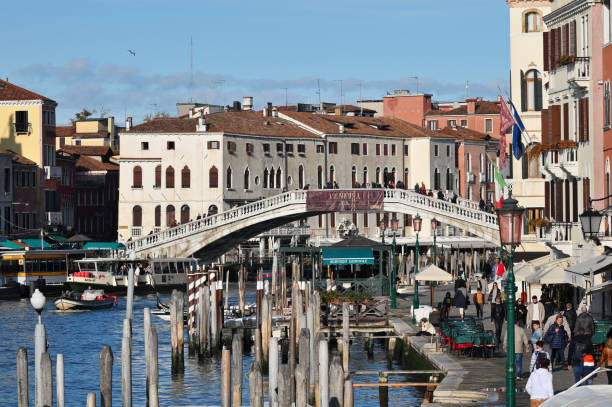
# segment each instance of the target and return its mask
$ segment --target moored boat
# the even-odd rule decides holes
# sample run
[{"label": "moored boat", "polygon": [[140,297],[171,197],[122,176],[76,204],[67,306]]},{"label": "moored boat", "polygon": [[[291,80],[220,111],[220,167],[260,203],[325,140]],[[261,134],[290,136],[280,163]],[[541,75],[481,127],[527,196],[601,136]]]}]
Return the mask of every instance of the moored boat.
[{"label": "moored boat", "polygon": [[94,290],[88,289],[81,293],[77,292],[68,292],[61,295],[54,303],[57,309],[62,311],[71,310],[94,310],[111,308],[118,303],[116,297],[105,294],[103,290]]}]

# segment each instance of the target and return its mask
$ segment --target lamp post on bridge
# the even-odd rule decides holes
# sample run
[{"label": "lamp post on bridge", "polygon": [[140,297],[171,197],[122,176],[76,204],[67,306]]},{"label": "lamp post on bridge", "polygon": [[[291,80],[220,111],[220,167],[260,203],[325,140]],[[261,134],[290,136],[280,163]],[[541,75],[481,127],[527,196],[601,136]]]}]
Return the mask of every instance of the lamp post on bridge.
[{"label": "lamp post on bridge", "polygon": [[419,306],[418,281],[416,278],[418,271],[418,262],[419,248],[418,237],[421,230],[422,222],[422,218],[417,214],[413,220],[413,228],[416,233],[415,254],[415,270],[414,285],[413,308],[412,323],[416,325],[416,318],[415,313]]},{"label": "lamp post on bridge", "polygon": [[506,367],[506,406],[511,407],[515,407],[516,389],[515,333],[514,328],[514,323],[515,317],[514,312],[516,287],[513,269],[513,259],[515,248],[521,243],[522,220],[524,208],[518,206],[518,201],[513,198],[510,190],[509,198],[502,200],[502,207],[497,210],[501,246],[509,247],[509,261],[508,274],[505,281],[506,304],[507,306],[507,344]]}]

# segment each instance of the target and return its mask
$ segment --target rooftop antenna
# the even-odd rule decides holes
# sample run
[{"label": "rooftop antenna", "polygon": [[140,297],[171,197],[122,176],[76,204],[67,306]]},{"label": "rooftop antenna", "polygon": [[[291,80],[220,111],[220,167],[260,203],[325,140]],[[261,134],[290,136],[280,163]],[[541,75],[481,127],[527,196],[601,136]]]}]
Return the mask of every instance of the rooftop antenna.
[{"label": "rooftop antenna", "polygon": [[193,52],[192,54],[193,49],[193,45],[192,36],[190,36],[190,71],[189,92],[189,102],[193,102],[192,94],[193,84]]},{"label": "rooftop antenna", "polygon": [[466,99],[470,98],[469,97],[469,80],[467,80],[466,83]]},{"label": "rooftop antenna", "polygon": [[285,90],[285,107],[288,107],[288,89],[286,86],[285,88],[281,88],[281,90]]},{"label": "rooftop antenna", "polygon": [[416,81],[416,94],[419,94],[419,77],[417,76],[411,76],[407,78],[411,79],[415,79]]},{"label": "rooftop antenna", "polygon": [[360,115],[363,116],[363,110],[362,93],[362,83],[360,80],[360,96],[359,100],[360,110]]},{"label": "rooftop antenna", "polygon": [[339,82],[340,88],[340,105],[344,104],[343,103],[343,80],[337,80],[335,81]]},{"label": "rooftop antenna", "polygon": [[322,109],[321,100],[320,80],[321,79],[317,79],[317,92],[316,92],[318,96],[319,109]]}]

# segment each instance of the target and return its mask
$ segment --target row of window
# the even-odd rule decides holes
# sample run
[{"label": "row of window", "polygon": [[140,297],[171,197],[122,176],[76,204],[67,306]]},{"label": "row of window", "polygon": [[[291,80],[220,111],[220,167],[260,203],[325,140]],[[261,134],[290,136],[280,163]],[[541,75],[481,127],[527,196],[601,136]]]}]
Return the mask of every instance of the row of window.
[{"label": "row of window", "polygon": [[[136,165],[133,169],[133,177],[132,188],[143,188],[142,175],[142,167]],[[166,188],[175,188],[175,174],[173,166],[167,167],[165,172],[166,182]],[[181,188],[190,188],[190,169],[186,164],[181,171]],[[161,188],[162,170],[161,164],[155,167],[155,179],[154,188]]]},{"label": "row of window", "polygon": [[[13,183],[15,188],[24,187],[36,187],[37,184],[36,179],[36,171],[22,171],[14,170],[13,173]],[[6,167],[4,169],[4,192],[9,193],[11,189],[11,169]]]},{"label": "row of window", "polygon": [[38,227],[36,220],[36,213],[32,213],[22,212],[18,213],[14,213],[13,222],[14,226],[17,227],[27,229],[33,229]]},{"label": "row of window", "polygon": [[77,191],[76,193],[77,201],[77,205],[90,206],[101,206],[105,205],[104,195],[103,191],[96,190],[96,191],[90,190],[92,191]]},{"label": "row of window", "polygon": [[92,234],[105,233],[105,224],[104,220],[102,216],[90,217],[77,217],[77,229],[80,233],[87,234]]},{"label": "row of window", "polygon": [[[376,221],[374,225],[376,228],[382,222],[385,224],[386,228],[390,228],[390,219],[396,218],[401,219],[403,216],[403,227],[412,227],[412,215],[406,214],[398,214],[394,212],[392,213],[385,212],[381,217],[381,213],[376,213]],[[357,226],[361,226],[365,228],[369,228],[369,213],[363,213],[361,225],[359,225],[358,220],[359,217],[357,213],[352,213],[352,223]],[[329,226],[335,229],[336,225],[335,213],[331,212],[333,213],[329,213]],[[326,215],[318,215],[318,227],[323,229],[324,225],[323,218]]]},{"label": "row of window", "polygon": [[[180,207],[180,217],[177,221],[176,212],[174,205],[167,205],[165,209],[165,219],[164,226],[171,227],[179,224],[187,223],[193,220],[191,217],[190,208],[186,203]],[[141,205],[137,205],[132,208],[132,227],[142,227],[142,223],[143,211]],[[162,226],[162,209],[161,205],[157,205],[154,210],[154,225],[158,228]],[[217,206],[213,205],[209,205],[207,216],[216,214],[218,211]]]},{"label": "row of window", "polygon": [[[388,156],[390,151],[392,157],[396,155],[396,144],[391,144],[389,149],[389,144],[375,144],[375,155],[378,156],[383,155]],[[359,155],[368,156],[368,144],[366,143],[351,143],[351,155]],[[404,145],[404,155],[408,156],[409,149],[408,145]]]},{"label": "row of window", "polygon": [[[484,132],[489,133],[493,132],[493,119],[488,118],[485,119]],[[438,120],[433,119],[427,121],[427,126],[429,130],[435,131],[440,129],[438,125]],[[448,119],[446,123],[447,127],[457,127],[457,119]],[[468,119],[460,119],[460,126],[464,128],[468,127]]]}]

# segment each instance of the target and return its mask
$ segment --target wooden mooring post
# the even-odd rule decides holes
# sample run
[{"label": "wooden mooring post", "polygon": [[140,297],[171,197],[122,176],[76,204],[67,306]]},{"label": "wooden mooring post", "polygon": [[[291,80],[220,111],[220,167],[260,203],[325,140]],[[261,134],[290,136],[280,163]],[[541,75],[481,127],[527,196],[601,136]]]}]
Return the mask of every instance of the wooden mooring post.
[{"label": "wooden mooring post", "polygon": [[263,371],[268,371],[268,358],[270,338],[272,334],[272,298],[270,294],[266,294],[262,300],[262,323],[261,327],[262,347],[262,367]]},{"label": "wooden mooring post", "polygon": [[230,350],[224,347],[222,350],[221,367],[221,407],[231,407],[231,371],[230,354]]},{"label": "wooden mooring post", "polygon": [[246,281],[245,274],[245,264],[241,264],[239,271],[238,282],[239,304],[240,316],[244,318],[245,302],[245,294],[246,288],[245,279]]},{"label": "wooden mooring post", "polygon": [[87,394],[86,407],[96,407],[96,394],[94,393],[89,393]]},{"label": "wooden mooring post", "polygon": [[28,368],[27,353],[27,349],[22,347],[18,349],[17,356],[17,391],[18,407],[29,407],[28,388]]},{"label": "wooden mooring post", "polygon": [[306,364],[299,363],[295,371],[296,391],[296,398],[295,407],[307,407],[308,397],[308,370]]},{"label": "wooden mooring post", "polygon": [[211,354],[215,354],[218,350],[219,346],[219,332],[217,319],[218,317],[218,309],[216,287],[216,282],[212,281],[210,287],[210,300],[211,304],[210,309],[210,320],[211,342]]},{"label": "wooden mooring post", "polygon": [[64,359],[63,354],[57,354],[56,363],[56,396],[57,400],[56,402],[57,407],[65,407],[65,398],[64,375]]},{"label": "wooden mooring post", "polygon": [[328,340],[322,339],[319,343],[319,382],[318,380],[319,386],[318,385],[319,392],[319,407],[329,407],[329,359]]},{"label": "wooden mooring post", "polygon": [[199,291],[199,319],[200,317],[199,330],[200,344],[199,353],[200,359],[210,354],[210,337],[209,333],[210,329],[209,325],[210,317],[209,306],[210,308],[210,291],[208,286],[202,285]]},{"label": "wooden mooring post", "polygon": [[105,344],[100,355],[100,407],[112,407],[112,370],[114,357],[110,346],[106,345]]},{"label": "wooden mooring post", "polygon": [[278,407],[291,407],[291,398],[290,371],[289,373],[290,367],[286,364],[281,364],[279,369],[278,382]]},{"label": "wooden mooring post", "polygon": [[243,350],[242,335],[238,333],[234,333],[232,337],[232,400],[234,406],[242,406],[242,382],[243,360]]},{"label": "wooden mooring post", "polygon": [[344,407],[354,407],[354,393],[352,380],[349,379],[344,382]]},{"label": "wooden mooring post", "polygon": [[149,331],[148,348],[149,351],[146,357],[149,363],[149,379],[147,384],[148,390],[148,407],[159,407],[158,392],[158,336],[155,328],[151,327]]},{"label": "wooden mooring post", "polygon": [[279,350],[278,339],[275,337],[271,337],[270,342],[268,364],[269,392],[268,399],[271,407],[277,407],[278,405],[277,391],[278,383],[278,373],[279,363],[278,365]]},{"label": "wooden mooring post", "polygon": [[52,364],[49,352],[44,352],[41,356],[41,385],[42,387],[40,405],[42,407],[53,407],[53,381]]},{"label": "wooden mooring post", "polygon": [[131,325],[130,320],[126,318],[123,324],[123,331],[121,355],[122,390],[122,403],[123,407],[132,407],[132,372],[131,353],[132,355],[131,346]]},{"label": "wooden mooring post", "polygon": [[349,326],[350,317],[349,304],[345,302],[342,305],[342,366],[344,371],[348,376],[349,364],[350,340],[350,324]]},{"label": "wooden mooring post", "polygon": [[144,346],[145,372],[145,385],[146,399],[148,404],[149,396],[149,388],[150,366],[150,362],[149,358],[150,348],[149,342],[151,330],[151,315],[150,308],[146,307],[148,308],[144,308],[143,315]]},{"label": "wooden mooring post", "polygon": [[334,356],[330,365],[329,370],[329,407],[343,407],[344,393],[344,373],[341,360],[339,356]]},{"label": "wooden mooring post", "polygon": [[[248,375],[249,383],[250,407],[264,407],[263,400],[263,381],[262,377],[261,366],[256,362],[252,362]],[[233,406],[241,406],[241,404],[235,405]],[[272,404],[269,405],[272,407]]]}]

